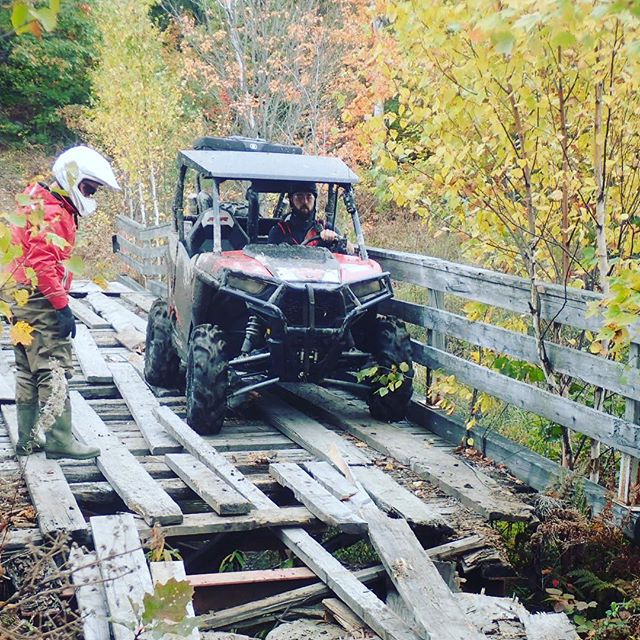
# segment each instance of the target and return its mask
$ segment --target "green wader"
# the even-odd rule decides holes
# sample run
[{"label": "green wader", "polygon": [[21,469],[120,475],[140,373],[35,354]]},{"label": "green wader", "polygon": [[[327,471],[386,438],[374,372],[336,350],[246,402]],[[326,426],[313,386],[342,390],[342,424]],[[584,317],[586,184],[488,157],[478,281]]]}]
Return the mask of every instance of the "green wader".
[{"label": "green wader", "polygon": [[24,455],[44,449],[48,458],[61,458],[90,459],[100,454],[99,450],[82,444],[75,439],[72,434],[71,409],[67,391],[63,409],[47,432],[45,442],[35,438],[33,430],[39,416],[53,390],[53,365],[55,360],[64,369],[66,379],[71,378],[73,371],[71,342],[69,338],[59,338],[57,316],[55,310],[44,296],[38,293],[32,295],[26,305],[13,307],[15,321],[23,320],[33,327],[33,340],[30,346],[18,345],[14,347],[16,366],[16,401],[19,437],[15,452],[19,455]]}]

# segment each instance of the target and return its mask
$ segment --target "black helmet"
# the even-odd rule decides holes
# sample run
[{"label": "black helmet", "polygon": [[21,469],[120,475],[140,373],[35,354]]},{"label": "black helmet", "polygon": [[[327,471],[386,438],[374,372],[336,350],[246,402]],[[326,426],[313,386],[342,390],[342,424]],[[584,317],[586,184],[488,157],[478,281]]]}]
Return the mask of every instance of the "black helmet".
[{"label": "black helmet", "polygon": [[288,193],[290,200],[293,193],[312,193],[316,198],[318,194],[317,186],[315,182],[305,181],[296,181],[290,183],[290,187]]}]

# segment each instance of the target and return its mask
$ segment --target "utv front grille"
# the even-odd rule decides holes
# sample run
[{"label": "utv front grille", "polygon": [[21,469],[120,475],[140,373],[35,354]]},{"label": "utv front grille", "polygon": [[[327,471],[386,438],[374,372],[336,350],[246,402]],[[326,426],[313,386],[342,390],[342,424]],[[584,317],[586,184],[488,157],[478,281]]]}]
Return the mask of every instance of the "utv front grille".
[{"label": "utv front grille", "polygon": [[341,290],[331,291],[316,289],[308,286],[304,289],[287,289],[279,300],[278,305],[286,318],[288,326],[295,327],[333,328],[341,325],[345,316],[345,303]]}]

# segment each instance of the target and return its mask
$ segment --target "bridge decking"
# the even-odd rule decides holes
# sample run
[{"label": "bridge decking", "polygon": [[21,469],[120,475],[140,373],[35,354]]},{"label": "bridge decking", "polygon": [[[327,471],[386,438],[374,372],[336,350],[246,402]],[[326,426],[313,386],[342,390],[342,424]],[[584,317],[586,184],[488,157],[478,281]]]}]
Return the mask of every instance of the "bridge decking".
[{"label": "bridge decking", "polygon": [[[325,607],[339,620],[350,617],[383,639],[482,639],[496,618],[490,597],[456,593],[451,561],[470,583],[493,584],[498,594],[513,575],[492,544],[488,520],[528,521],[533,511],[499,474],[490,474],[454,453],[455,445],[415,422],[384,424],[370,417],[363,402],[345,392],[305,385],[284,385],[233,411],[219,435],[200,437],[184,423],[184,398],[179,390],[150,389],[141,377],[145,314],[153,297],[115,282],[105,294],[86,282],[76,287],[73,311],[81,323],[76,341],[76,373],[70,384],[76,435],[82,440],[99,444],[103,454],[94,462],[48,461],[39,453],[21,463],[14,457],[15,411],[12,405],[12,352],[5,338],[0,353],[0,473],[4,479],[23,475],[37,513],[38,528],[8,529],[0,546],[8,554],[63,530],[69,532],[80,546],[72,548],[70,561],[86,638],[134,638],[132,631],[110,620],[134,619],[130,600],[140,600],[155,582],[175,576],[196,586],[195,602],[200,631],[188,637],[206,637],[207,630],[251,627],[299,603],[316,602],[333,595]],[[241,548],[248,539],[256,548],[288,548],[303,567],[227,574],[215,572],[223,549]],[[369,538],[383,565],[354,572],[342,566],[327,549],[336,540],[352,541]],[[539,638],[538,629],[554,620],[555,638],[574,638],[563,616],[530,616],[513,604],[512,623],[522,638]],[[185,562],[148,563],[142,550],[154,527],[160,527],[169,543],[185,551]],[[273,587],[243,602],[238,586],[263,583]],[[207,591],[224,589],[215,607]],[[319,535],[330,527],[334,538]],[[383,577],[393,586],[385,590]]]}]

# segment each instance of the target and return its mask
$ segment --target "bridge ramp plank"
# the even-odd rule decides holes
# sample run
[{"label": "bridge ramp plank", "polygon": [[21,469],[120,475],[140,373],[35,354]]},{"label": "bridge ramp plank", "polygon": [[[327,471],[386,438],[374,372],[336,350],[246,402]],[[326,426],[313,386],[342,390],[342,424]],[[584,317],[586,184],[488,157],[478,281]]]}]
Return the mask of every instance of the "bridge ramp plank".
[{"label": "bridge ramp plank", "polygon": [[112,375],[95,341],[88,328],[83,325],[78,325],[76,329],[76,337],[71,341],[81,369],[88,383],[111,383],[113,379]]},{"label": "bridge ramp plank", "polygon": [[75,317],[83,323],[88,329],[111,329],[112,327],[109,321],[95,313],[90,307],[79,300],[69,296],[68,301],[69,306]]}]

